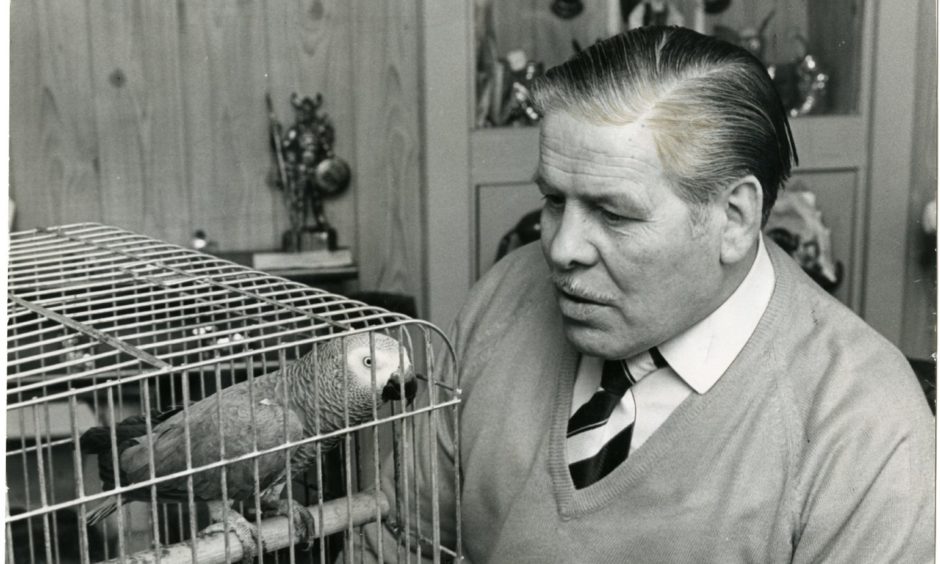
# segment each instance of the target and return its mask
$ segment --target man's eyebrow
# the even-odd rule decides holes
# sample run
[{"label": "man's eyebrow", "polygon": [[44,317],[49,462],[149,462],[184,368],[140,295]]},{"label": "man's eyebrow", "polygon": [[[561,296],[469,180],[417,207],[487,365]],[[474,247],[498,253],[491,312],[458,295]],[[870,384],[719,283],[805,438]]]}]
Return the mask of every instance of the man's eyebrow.
[{"label": "man's eyebrow", "polygon": [[532,177],[532,182],[536,184],[539,189],[542,190],[552,188],[552,186],[539,172],[535,172]]}]

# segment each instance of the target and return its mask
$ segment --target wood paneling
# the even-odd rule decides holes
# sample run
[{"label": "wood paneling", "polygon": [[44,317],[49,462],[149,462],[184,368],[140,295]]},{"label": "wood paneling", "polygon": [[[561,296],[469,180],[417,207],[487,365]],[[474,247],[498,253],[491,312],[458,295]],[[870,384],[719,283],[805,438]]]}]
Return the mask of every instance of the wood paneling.
[{"label": "wood paneling", "polygon": [[176,3],[138,1],[112,3],[88,2],[91,67],[98,148],[101,219],[104,223],[137,229],[147,233],[160,233],[161,237],[175,243],[182,243],[188,239],[189,225],[188,209],[178,204],[186,199],[183,170],[179,166],[185,157],[176,18]]},{"label": "wood paneling", "polygon": [[179,2],[182,45],[181,66],[183,70],[187,128],[187,148],[191,157],[188,177],[190,189],[189,199],[193,228],[202,228],[225,249],[273,248],[279,244],[278,213],[286,215],[276,193],[266,183],[272,160],[267,135],[268,126],[264,98],[267,67],[265,12],[260,0],[233,2],[222,0]]},{"label": "wood paneling", "polygon": [[416,296],[422,283],[421,216],[420,142],[418,128],[418,79],[417,6],[415,0],[399,0],[383,2],[362,0],[353,3],[354,38],[370,38],[353,45],[354,89],[357,107],[355,165],[359,186],[369,186],[368,194],[361,190],[357,205],[362,256],[370,256],[374,261],[360,263],[360,285],[366,289],[378,288]]},{"label": "wood paneling", "polygon": [[100,217],[101,203],[98,181],[98,143],[90,72],[89,33],[84,4],[76,2],[63,3],[52,0],[13,0],[11,4],[11,79],[10,83],[11,193],[17,204],[17,225],[23,229]]},{"label": "wood paneling", "polygon": [[421,179],[419,175],[417,13],[415,1],[350,3],[339,0],[13,0],[11,4],[11,194],[17,205],[16,229],[89,221],[113,224],[186,246],[194,229],[203,229],[225,250],[278,248],[288,217],[280,193],[268,183],[273,167],[264,94],[270,91],[280,120],[287,127],[296,119],[289,102],[290,95],[324,95],[324,108],[336,127],[336,153],[353,165],[353,188],[327,205],[326,212],[343,245],[352,246],[362,267],[364,289],[404,291],[420,298],[422,279]]}]

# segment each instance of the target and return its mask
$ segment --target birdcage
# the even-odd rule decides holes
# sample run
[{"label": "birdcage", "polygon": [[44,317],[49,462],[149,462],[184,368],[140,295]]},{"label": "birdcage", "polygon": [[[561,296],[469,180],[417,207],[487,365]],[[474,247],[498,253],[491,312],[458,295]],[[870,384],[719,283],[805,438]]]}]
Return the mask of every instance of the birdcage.
[{"label": "birdcage", "polygon": [[[455,424],[460,392],[452,385],[453,350],[434,325],[123,230],[92,223],[11,233],[8,274],[6,500],[5,530],[7,562],[227,562],[250,556],[234,523],[241,517],[254,528],[261,562],[324,562],[361,540],[362,526],[376,521],[397,532],[399,547],[385,546],[384,560],[411,559],[417,546],[436,561],[460,559],[460,546],[442,546],[438,506],[425,516],[415,499],[446,484],[459,493],[458,476],[438,471],[436,440],[425,449],[414,448],[415,425]],[[431,476],[417,479],[408,472],[421,452],[430,452]],[[95,508],[113,499],[119,510],[93,525],[88,524]],[[394,475],[394,497],[380,493],[380,475]],[[107,446],[89,455],[84,439],[95,436]],[[278,498],[289,511],[274,514],[261,505]],[[293,517],[296,507],[306,508],[304,526]],[[382,359],[394,366],[383,386]],[[351,368],[354,354],[361,354],[364,370]],[[267,489],[280,475],[283,490]],[[444,518],[459,523],[459,514]],[[431,523],[421,531],[413,524]]]}]

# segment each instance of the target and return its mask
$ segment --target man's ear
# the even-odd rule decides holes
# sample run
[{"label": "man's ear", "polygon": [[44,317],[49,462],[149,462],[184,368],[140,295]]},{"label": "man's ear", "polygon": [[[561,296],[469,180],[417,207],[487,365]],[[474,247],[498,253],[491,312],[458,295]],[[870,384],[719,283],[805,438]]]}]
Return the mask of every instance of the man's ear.
[{"label": "man's ear", "polygon": [[762,214],[763,191],[759,180],[752,175],[747,175],[727,186],[720,196],[720,204],[725,215],[721,236],[721,263],[728,265],[735,264],[748,257],[755,245],[760,233]]}]

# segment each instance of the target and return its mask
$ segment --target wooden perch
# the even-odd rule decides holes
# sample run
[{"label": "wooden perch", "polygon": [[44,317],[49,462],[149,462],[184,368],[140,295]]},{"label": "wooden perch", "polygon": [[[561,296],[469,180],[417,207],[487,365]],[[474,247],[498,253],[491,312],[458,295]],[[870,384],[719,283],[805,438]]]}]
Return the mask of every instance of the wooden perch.
[{"label": "wooden perch", "polygon": [[[377,513],[384,518],[390,509],[387,497],[380,493],[359,493],[343,498],[325,502],[322,507],[323,523],[317,523],[317,539],[345,530],[349,523],[350,513],[347,506],[351,506],[351,519],[353,527],[375,521]],[[235,533],[218,531],[210,533],[200,533],[196,538],[195,562],[202,564],[220,564],[240,561],[243,556],[242,546]],[[179,564],[193,562],[193,552],[189,540],[177,544],[160,546],[159,561],[155,548],[102,562],[99,564],[157,564]],[[307,540],[302,526],[295,524],[293,540],[289,536],[288,517],[278,516],[260,521],[260,532],[265,551],[276,551]],[[320,508],[315,505],[308,508],[316,520],[320,519]],[[228,558],[226,558],[225,541],[227,535],[229,545]]]}]

